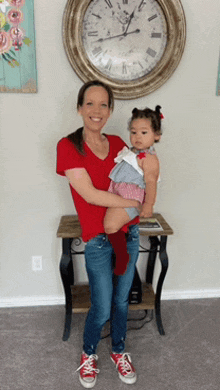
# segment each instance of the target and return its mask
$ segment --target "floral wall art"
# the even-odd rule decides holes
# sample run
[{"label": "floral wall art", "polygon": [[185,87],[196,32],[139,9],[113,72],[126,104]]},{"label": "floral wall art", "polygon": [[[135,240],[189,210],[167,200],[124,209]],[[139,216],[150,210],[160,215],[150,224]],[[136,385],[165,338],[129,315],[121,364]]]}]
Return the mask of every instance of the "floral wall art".
[{"label": "floral wall art", "polygon": [[35,40],[34,17],[34,0],[0,0],[0,92],[22,92],[33,93],[37,92],[37,76],[36,63]]}]

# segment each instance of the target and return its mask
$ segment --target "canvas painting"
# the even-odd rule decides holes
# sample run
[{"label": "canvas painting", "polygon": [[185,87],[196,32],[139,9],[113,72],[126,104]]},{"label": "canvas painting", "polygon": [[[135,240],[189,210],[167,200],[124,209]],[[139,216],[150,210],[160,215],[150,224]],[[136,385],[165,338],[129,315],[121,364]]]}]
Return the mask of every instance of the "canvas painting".
[{"label": "canvas painting", "polygon": [[0,92],[29,93],[37,93],[37,77],[36,60],[35,39],[34,16],[34,0],[0,0]]}]

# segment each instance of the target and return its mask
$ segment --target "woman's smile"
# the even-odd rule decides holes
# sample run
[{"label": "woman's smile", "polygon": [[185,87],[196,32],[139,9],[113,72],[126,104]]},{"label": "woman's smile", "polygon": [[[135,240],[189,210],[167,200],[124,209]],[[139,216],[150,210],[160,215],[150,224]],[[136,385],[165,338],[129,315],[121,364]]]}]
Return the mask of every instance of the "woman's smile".
[{"label": "woman's smile", "polygon": [[103,118],[91,117],[90,118],[91,120],[95,122],[100,122],[102,119]]}]

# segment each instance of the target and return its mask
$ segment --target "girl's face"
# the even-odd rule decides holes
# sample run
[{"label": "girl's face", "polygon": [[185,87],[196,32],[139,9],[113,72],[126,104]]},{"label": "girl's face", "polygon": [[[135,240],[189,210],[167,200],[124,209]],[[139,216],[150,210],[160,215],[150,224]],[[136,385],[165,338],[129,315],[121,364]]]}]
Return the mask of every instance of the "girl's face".
[{"label": "girl's face", "polygon": [[84,130],[87,130],[95,132],[100,132],[106,123],[110,115],[111,111],[108,105],[109,103],[109,98],[108,93],[103,87],[99,86],[90,86],[86,91],[84,97],[83,105],[79,107],[78,111],[83,118],[84,126]]},{"label": "girl's face", "polygon": [[134,147],[138,150],[147,149],[151,147],[154,144],[155,140],[159,140],[160,139],[160,135],[156,135],[152,129],[150,120],[145,118],[136,118],[138,119],[134,119],[131,123],[130,130],[130,141],[133,147]]}]

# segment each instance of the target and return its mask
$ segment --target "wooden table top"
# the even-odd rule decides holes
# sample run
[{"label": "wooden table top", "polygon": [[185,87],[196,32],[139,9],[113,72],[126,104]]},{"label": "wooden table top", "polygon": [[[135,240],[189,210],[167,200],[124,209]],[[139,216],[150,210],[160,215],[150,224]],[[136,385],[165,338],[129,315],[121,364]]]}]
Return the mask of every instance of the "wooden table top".
[{"label": "wooden table top", "polygon": [[[66,238],[74,238],[81,237],[81,230],[79,222],[78,217],[77,215],[69,215],[65,216],[62,216],[60,222],[57,232],[57,237]],[[165,236],[174,234],[172,229],[162,216],[162,215],[158,213],[154,213],[152,217],[157,219],[161,225],[163,229],[162,231],[141,231],[140,229],[140,235],[147,236]],[[144,223],[149,219],[145,218],[140,218],[140,221],[139,226]]]}]

